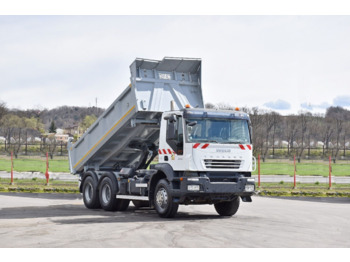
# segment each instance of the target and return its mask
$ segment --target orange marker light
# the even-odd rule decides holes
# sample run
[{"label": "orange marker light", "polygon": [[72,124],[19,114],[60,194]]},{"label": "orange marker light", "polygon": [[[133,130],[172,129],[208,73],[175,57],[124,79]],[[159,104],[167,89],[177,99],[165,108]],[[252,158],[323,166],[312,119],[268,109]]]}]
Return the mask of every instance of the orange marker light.
[{"label": "orange marker light", "polygon": [[236,107],[235,110],[238,111],[240,110],[239,107]]},{"label": "orange marker light", "polygon": [[187,104],[186,103],[185,108],[190,108],[190,106],[191,105]]},{"label": "orange marker light", "polygon": [[180,177],[180,181],[183,181],[183,177]]}]

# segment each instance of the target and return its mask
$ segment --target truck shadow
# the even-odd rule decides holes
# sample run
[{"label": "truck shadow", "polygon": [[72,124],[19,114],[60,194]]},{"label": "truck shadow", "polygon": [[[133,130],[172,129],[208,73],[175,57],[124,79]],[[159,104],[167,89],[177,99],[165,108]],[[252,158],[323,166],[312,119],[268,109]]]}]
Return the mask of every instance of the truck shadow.
[{"label": "truck shadow", "polygon": [[0,221],[4,219],[21,219],[42,218],[46,218],[50,221],[59,224],[83,224],[106,223],[146,222],[167,222],[183,220],[185,221],[196,220],[226,219],[215,214],[193,214],[179,211],[175,218],[168,219],[159,217],[155,210],[148,208],[137,209],[131,205],[126,211],[120,212],[107,212],[101,209],[91,210],[87,209],[82,205],[74,205],[68,204],[66,205],[52,205],[44,207],[34,207],[30,206],[24,207],[6,208],[0,209]]}]

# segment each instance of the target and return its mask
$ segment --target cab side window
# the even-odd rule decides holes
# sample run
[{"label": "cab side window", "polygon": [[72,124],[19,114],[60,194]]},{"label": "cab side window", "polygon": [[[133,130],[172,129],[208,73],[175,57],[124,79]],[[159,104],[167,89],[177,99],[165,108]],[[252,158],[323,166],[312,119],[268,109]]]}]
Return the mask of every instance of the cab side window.
[{"label": "cab side window", "polygon": [[168,119],[167,122],[167,127],[166,140],[169,145],[172,149],[177,155],[183,155],[183,141],[184,137],[183,128],[183,120],[181,116],[176,116],[176,117]]}]

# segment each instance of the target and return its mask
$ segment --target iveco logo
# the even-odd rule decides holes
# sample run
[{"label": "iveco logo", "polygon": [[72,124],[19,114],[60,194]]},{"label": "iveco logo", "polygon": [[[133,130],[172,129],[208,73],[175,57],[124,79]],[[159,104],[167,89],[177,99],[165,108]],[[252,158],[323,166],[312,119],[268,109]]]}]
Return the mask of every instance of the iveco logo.
[{"label": "iveco logo", "polygon": [[216,149],[216,152],[221,153],[230,153],[231,151],[231,149]]}]

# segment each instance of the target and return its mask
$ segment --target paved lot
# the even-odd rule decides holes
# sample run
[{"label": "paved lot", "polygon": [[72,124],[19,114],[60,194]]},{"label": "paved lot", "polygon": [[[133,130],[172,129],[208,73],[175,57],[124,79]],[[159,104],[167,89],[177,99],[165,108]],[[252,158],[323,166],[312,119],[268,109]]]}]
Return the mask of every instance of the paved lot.
[{"label": "paved lot", "polygon": [[231,218],[222,218],[217,215],[213,206],[180,206],[178,216],[174,219],[160,219],[153,209],[136,210],[132,205],[127,212],[106,212],[102,210],[89,210],[85,208],[79,195],[1,193],[0,198],[0,247],[350,247],[350,199],[329,200],[289,199],[254,197],[252,203],[241,203],[240,209],[236,215]]}]

